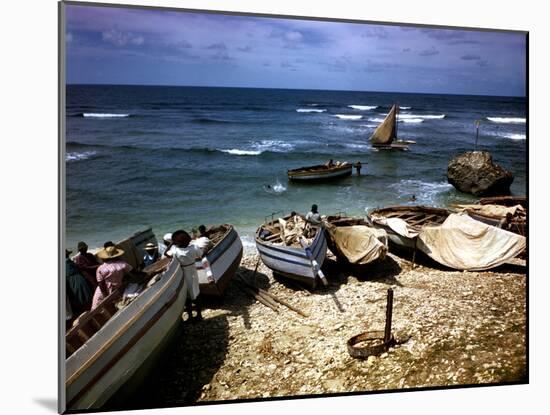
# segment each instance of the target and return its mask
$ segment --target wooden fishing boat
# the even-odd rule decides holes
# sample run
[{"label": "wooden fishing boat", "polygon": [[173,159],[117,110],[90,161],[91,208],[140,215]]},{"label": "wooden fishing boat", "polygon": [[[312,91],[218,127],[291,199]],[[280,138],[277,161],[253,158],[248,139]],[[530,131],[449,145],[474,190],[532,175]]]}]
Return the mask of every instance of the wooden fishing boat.
[{"label": "wooden fishing boat", "polygon": [[201,261],[196,263],[199,278],[200,290],[201,294],[213,296],[222,296],[229,282],[237,270],[242,258],[243,250],[241,239],[232,225],[226,224],[216,226],[212,226],[206,230],[206,234],[213,244]]},{"label": "wooden fishing boat", "polygon": [[288,170],[287,173],[289,180],[305,182],[310,181],[315,181],[332,180],[350,176],[352,173],[352,164],[347,162],[337,162],[331,165],[326,164],[302,167],[296,169]]},{"label": "wooden fishing boat", "polygon": [[[505,217],[496,217],[487,215],[475,210],[471,209],[466,209],[467,214],[472,218],[479,221],[492,226],[498,227],[523,236],[526,236],[527,223],[526,215],[521,215],[512,217],[510,224],[503,225],[501,224]],[[484,206],[488,206],[487,204]]]},{"label": "wooden fishing boat", "polygon": [[524,196],[495,196],[493,197],[488,197],[482,198],[478,201],[481,205],[485,205],[492,204],[506,206],[510,207],[520,205],[527,210],[527,198]]},{"label": "wooden fishing boat", "polygon": [[[385,258],[388,249],[387,234],[375,229],[366,219],[339,215],[330,215],[325,218],[326,223],[325,230],[327,245],[331,252],[343,263],[364,265],[377,260]],[[351,233],[353,227],[366,227],[371,230],[367,236],[364,232],[355,232]],[[337,230],[343,231],[342,235]],[[378,233],[378,235],[372,235]]]},{"label": "wooden fishing boat", "polygon": [[[387,232],[390,242],[400,249],[415,250],[417,236],[423,227],[441,225],[451,212],[446,209],[423,206],[391,206],[389,207],[372,210],[368,215],[369,221],[377,228],[383,229]],[[400,219],[406,223],[406,229],[400,232],[398,232],[388,224],[387,219]]]},{"label": "wooden fishing boat", "polygon": [[[154,277],[154,283],[144,288],[133,301],[119,309],[116,305],[121,299],[122,291],[117,291],[108,296],[96,309],[81,316],[78,321],[66,334],[65,387],[66,406],[70,410],[89,410],[101,408],[116,393],[121,393],[125,387],[141,377],[140,374],[149,369],[159,353],[166,345],[181,321],[187,294],[187,288],[181,267],[177,261],[170,261],[163,272]],[[154,239],[153,232],[149,229],[117,244],[125,250],[124,260],[131,263],[135,260],[136,254],[145,243]],[[161,271],[166,262],[150,266]]]},{"label": "wooden fishing boat", "polygon": [[[122,296],[122,290],[112,293],[95,309],[80,317],[76,325],[66,333],[66,397],[67,407],[72,410],[97,409],[106,403],[114,394],[123,395],[149,370],[159,352],[167,343],[181,321],[187,294],[186,284],[179,262],[164,258],[143,270],[154,278],[154,283],[145,287],[129,304],[118,310],[117,306]],[[225,224],[208,228],[206,233],[213,245],[195,265],[198,271],[201,294],[218,296],[222,295],[240,263],[243,250],[240,238],[232,225]],[[148,229],[116,244],[125,251],[123,259],[136,268],[141,261],[144,246],[149,242],[157,243],[152,230]]]},{"label": "wooden fishing boat", "polygon": [[409,149],[408,144],[415,144],[415,142],[410,140],[399,140],[397,137],[397,133],[398,129],[397,124],[399,108],[398,106],[394,104],[385,118],[372,134],[370,140],[374,149],[379,150],[393,150],[408,151]]},{"label": "wooden fishing boat", "polygon": [[[310,241],[299,246],[285,246],[281,238],[281,226],[278,219],[265,223],[257,229],[255,237],[256,246],[262,261],[265,265],[273,271],[288,278],[296,280],[306,284],[310,287],[315,288],[319,280],[324,280],[324,276],[320,268],[323,264],[326,255],[327,245],[325,234],[321,227],[311,227],[311,237]],[[288,220],[291,216],[289,215],[282,218]]]}]

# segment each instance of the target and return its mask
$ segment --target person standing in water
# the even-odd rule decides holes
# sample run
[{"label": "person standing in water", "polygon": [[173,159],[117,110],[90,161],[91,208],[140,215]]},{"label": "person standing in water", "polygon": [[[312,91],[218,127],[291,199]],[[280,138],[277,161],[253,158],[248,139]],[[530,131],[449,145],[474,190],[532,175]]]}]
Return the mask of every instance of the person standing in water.
[{"label": "person standing in water", "polygon": [[360,161],[358,161],[354,166],[356,169],[358,177],[359,176],[361,175],[361,171],[362,165]]}]

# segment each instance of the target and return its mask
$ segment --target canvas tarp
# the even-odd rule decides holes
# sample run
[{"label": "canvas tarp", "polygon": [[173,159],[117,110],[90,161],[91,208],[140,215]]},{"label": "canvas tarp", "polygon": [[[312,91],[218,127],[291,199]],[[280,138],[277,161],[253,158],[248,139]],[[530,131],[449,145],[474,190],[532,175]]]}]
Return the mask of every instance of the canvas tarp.
[{"label": "canvas tarp", "polygon": [[489,269],[504,263],[520,254],[526,247],[526,238],[522,236],[485,224],[471,218],[465,213],[451,214],[442,225],[426,227],[419,233],[418,248],[438,262],[454,269],[475,271]]},{"label": "canvas tarp", "polygon": [[395,124],[396,126],[396,114],[397,108],[394,104],[388,114],[384,120],[376,129],[370,138],[371,142],[374,144],[391,144],[392,140],[396,137]]},{"label": "canvas tarp", "polygon": [[304,236],[306,240],[310,240],[309,236],[310,232],[310,227],[301,216],[297,215],[291,217],[287,220],[280,218],[278,220],[280,227],[281,231],[281,238],[285,246],[296,246],[301,247],[300,240]]},{"label": "canvas tarp", "polygon": [[385,231],[381,229],[377,229],[363,225],[358,225],[337,227],[333,225],[327,224],[326,227],[329,237],[338,251],[335,255],[344,256],[350,263],[362,265],[367,264],[377,259],[383,259],[387,252],[387,235]]},{"label": "canvas tarp", "polygon": [[371,218],[374,223],[389,227],[391,229],[397,234],[407,238],[413,239],[418,235],[418,231],[409,226],[405,220],[398,218],[391,218],[372,216]]},{"label": "canvas tarp", "polygon": [[520,204],[510,207],[499,205],[469,205],[458,205],[457,208],[461,211],[472,211],[480,214],[484,216],[498,219],[503,218],[509,213],[514,216],[519,215],[525,215],[525,210]]}]

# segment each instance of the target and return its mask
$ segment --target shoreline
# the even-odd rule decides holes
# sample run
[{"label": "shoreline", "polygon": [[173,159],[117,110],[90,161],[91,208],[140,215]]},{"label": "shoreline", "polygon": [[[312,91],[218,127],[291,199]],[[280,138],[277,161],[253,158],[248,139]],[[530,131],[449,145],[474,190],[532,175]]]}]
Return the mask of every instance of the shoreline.
[{"label": "shoreline", "polygon": [[[315,291],[297,290],[295,284],[274,277],[260,260],[256,280],[258,285],[309,314],[307,319],[284,307],[277,313],[247,296],[233,282],[222,300],[205,302],[203,322],[186,325],[152,378],[155,384],[146,384],[147,395],[146,404],[161,407],[211,401],[352,392],[502,383],[523,383],[527,382],[526,347],[526,268],[507,265],[492,271],[466,272],[431,268],[421,263],[412,268],[410,260],[390,254],[384,262],[366,266],[359,272],[340,267],[330,255],[324,267],[330,284],[328,289]],[[392,333],[399,339],[408,339],[380,356],[362,360],[354,359],[347,353],[346,342],[350,337],[365,331],[384,330],[386,291],[390,286],[394,291],[394,301]],[[248,253],[243,258],[238,274],[250,281],[258,256]],[[139,400],[131,405],[136,408],[145,403]]]}]

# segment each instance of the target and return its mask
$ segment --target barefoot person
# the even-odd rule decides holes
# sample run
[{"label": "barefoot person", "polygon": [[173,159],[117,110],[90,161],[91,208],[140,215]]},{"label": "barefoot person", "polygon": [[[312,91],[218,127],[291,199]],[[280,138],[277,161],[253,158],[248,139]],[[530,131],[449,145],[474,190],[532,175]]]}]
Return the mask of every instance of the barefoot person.
[{"label": "barefoot person", "polygon": [[[186,311],[190,319],[202,320],[201,306],[199,298],[199,283],[197,271],[194,262],[202,257],[202,250],[195,245],[190,243],[191,239],[190,235],[184,230],[177,230],[172,235],[172,246],[164,256],[172,257],[178,260],[183,270],[184,276],[187,282],[188,291],[187,292]],[[197,316],[193,319],[192,310],[192,303],[194,303],[196,308]]]}]

